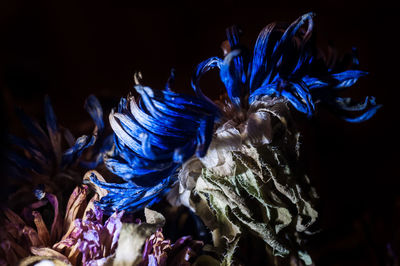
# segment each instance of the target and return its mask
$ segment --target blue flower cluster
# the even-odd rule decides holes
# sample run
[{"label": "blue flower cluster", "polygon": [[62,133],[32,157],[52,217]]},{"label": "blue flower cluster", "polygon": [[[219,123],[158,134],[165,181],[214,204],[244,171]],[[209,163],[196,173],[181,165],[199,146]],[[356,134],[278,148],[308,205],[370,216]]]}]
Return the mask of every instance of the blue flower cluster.
[{"label": "blue flower cluster", "polygon": [[218,110],[215,105],[210,102],[200,98],[172,92],[168,86],[165,90],[154,90],[148,87],[137,84],[134,89],[141,95],[137,102],[134,97],[122,98],[116,111],[112,111],[110,115],[110,123],[114,133],[114,149],[110,155],[105,158],[105,164],[109,170],[123,179],[124,183],[119,184],[101,182],[94,176],[90,179],[100,187],[108,190],[108,195],[102,198],[99,204],[106,212],[110,213],[116,210],[123,210],[132,212],[158,201],[161,195],[165,193],[173,181],[176,170],[181,164],[193,155],[204,156],[211,141],[214,122],[218,115]]},{"label": "blue flower cluster", "polygon": [[[299,111],[311,117],[315,111],[315,103],[324,103],[345,120],[352,122],[362,122],[372,117],[381,106],[376,104],[374,97],[368,97],[361,103],[355,103],[349,98],[338,97],[337,93],[343,89],[352,86],[360,77],[365,76],[366,72],[355,69],[358,65],[358,60],[353,56],[351,69],[339,69],[326,60],[316,48],[312,38],[313,24],[313,13],[308,13],[299,18],[287,27],[273,23],[265,27],[259,35],[255,45],[253,54],[239,42],[239,30],[235,26],[227,29],[227,37],[229,42],[230,50],[224,59],[213,57],[206,60],[198,65],[193,78],[193,88],[197,90],[200,77],[206,72],[214,68],[220,69],[220,77],[226,88],[229,97],[234,106],[239,107],[246,106],[263,96],[284,97]],[[349,112],[362,112],[358,117],[352,117]]]}]

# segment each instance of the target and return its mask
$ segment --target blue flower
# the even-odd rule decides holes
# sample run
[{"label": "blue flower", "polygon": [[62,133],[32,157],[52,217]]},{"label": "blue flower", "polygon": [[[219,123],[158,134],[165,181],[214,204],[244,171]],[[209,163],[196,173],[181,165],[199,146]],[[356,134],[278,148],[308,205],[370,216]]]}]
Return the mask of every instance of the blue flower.
[{"label": "blue flower", "polygon": [[10,162],[9,167],[9,176],[13,178],[15,184],[16,178],[22,180],[24,185],[33,185],[34,187],[41,184],[45,184],[54,192],[61,192],[66,189],[65,185],[65,181],[69,182],[73,185],[81,183],[81,174],[75,167],[81,163],[82,153],[88,148],[95,144],[102,145],[103,148],[91,152],[94,158],[100,157],[96,153],[105,153],[106,141],[101,140],[106,137],[98,138],[104,135],[104,127],[102,119],[102,110],[100,104],[95,96],[89,96],[86,102],[85,107],[95,122],[96,126],[94,134],[89,136],[84,135],[76,139],[68,129],[59,125],[48,95],[46,96],[44,105],[45,111],[45,128],[42,128],[38,122],[32,119],[19,109],[16,110],[19,117],[28,134],[29,138],[25,139],[12,135],[9,136],[10,143],[14,145],[15,149],[9,151],[7,157]]},{"label": "blue flower", "polygon": [[[192,85],[196,92],[201,93],[198,83],[201,76],[206,72],[214,68],[220,69],[220,77],[226,88],[229,99],[236,108],[245,107],[264,96],[284,97],[299,111],[311,117],[315,111],[315,104],[320,103],[325,104],[344,119],[350,122],[362,122],[372,117],[381,106],[376,104],[374,97],[368,97],[361,103],[354,103],[352,99],[337,96],[338,92],[353,85],[360,78],[368,73],[356,69],[358,65],[358,59],[354,56],[351,61],[352,63],[349,69],[340,69],[339,64],[335,64],[325,59],[321,52],[316,47],[312,37],[313,25],[313,13],[307,13],[299,18],[287,27],[273,23],[265,27],[259,35],[252,56],[247,48],[241,45],[239,41],[239,30],[234,26],[226,30],[230,50],[224,58],[212,57],[199,64],[194,74]],[[350,112],[361,112],[360,116],[352,117]]]},{"label": "blue flower", "polygon": [[111,213],[116,210],[124,210],[130,212],[136,211],[159,200],[175,179],[176,170],[184,162],[195,154],[199,156],[204,156],[211,141],[214,122],[218,114],[218,110],[216,106],[205,98],[196,97],[172,92],[168,85],[165,90],[155,90],[139,84],[133,88],[141,95],[137,102],[132,95],[121,99],[117,111],[113,110],[109,117],[110,123],[114,133],[114,149],[110,155],[105,157],[105,164],[110,171],[123,179],[124,183],[119,184],[101,182],[94,176],[90,179],[97,185],[109,191],[108,195],[102,198],[99,204],[105,212]]}]

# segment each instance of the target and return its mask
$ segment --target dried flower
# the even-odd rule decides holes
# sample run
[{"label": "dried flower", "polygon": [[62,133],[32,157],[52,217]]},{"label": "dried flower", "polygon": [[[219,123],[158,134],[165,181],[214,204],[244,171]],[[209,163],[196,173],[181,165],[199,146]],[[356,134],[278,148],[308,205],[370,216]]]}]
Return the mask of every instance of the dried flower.
[{"label": "dried flower", "polygon": [[[11,162],[9,166],[9,175],[12,179],[11,182],[18,184],[18,191],[9,199],[9,206],[16,205],[21,199],[26,199],[28,195],[32,195],[31,191],[35,190],[38,186],[45,186],[42,191],[53,193],[62,198],[58,193],[65,192],[70,193],[74,186],[81,183],[81,169],[77,168],[78,164],[84,164],[90,167],[95,167],[103,156],[106,150],[110,148],[110,144],[104,132],[104,125],[102,121],[102,109],[96,97],[91,94],[86,101],[85,108],[92,117],[96,125],[93,135],[89,136],[84,135],[75,140],[69,130],[59,125],[49,98],[46,95],[45,102],[45,113],[47,133],[38,123],[30,118],[20,110],[16,110],[24,126],[30,135],[26,140],[15,136],[10,136],[11,143],[15,144],[17,149],[8,153],[8,158]],[[90,163],[81,161],[81,157],[84,150],[94,145],[95,144],[88,159],[95,161]],[[68,148],[64,149],[65,143]]]},{"label": "dried flower", "polygon": [[110,124],[115,133],[113,153],[105,158],[105,164],[110,171],[122,178],[126,182],[119,184],[103,183],[93,178],[92,181],[109,192],[107,196],[102,198],[99,204],[105,212],[109,213],[116,210],[135,211],[158,201],[173,181],[176,169],[196,152],[199,157],[205,154],[211,140],[214,121],[217,110],[214,104],[202,100],[198,98],[172,92],[168,86],[166,90],[159,91],[137,84],[134,89],[142,96],[137,103],[133,97],[122,98],[119,104],[117,112],[112,111],[110,115]]},{"label": "dried flower", "polygon": [[[367,97],[363,102],[354,104],[352,99],[338,97],[337,93],[342,90],[353,85],[360,77],[365,76],[366,72],[357,70],[358,62],[357,58],[353,57],[350,63],[350,69],[343,69],[343,65],[324,56],[321,51],[315,48],[315,39],[311,38],[313,27],[313,13],[307,13],[296,20],[288,27],[274,23],[267,25],[259,34],[252,57],[248,49],[239,43],[239,30],[235,27],[227,28],[228,45],[225,58],[212,57],[199,64],[194,75],[192,85],[196,92],[201,93],[198,85],[199,79],[204,73],[214,68],[220,69],[220,77],[226,88],[228,96],[235,109],[247,106],[263,96],[283,97],[296,109],[310,117],[314,112],[316,103],[324,103],[348,122],[362,122],[372,117],[381,106],[376,104],[374,97]],[[348,112],[358,112],[367,110],[357,117],[350,117]]]},{"label": "dried flower", "polygon": [[143,256],[143,261],[138,265],[142,266],[149,265],[163,266],[170,265],[190,265],[192,264],[188,261],[196,256],[197,256],[203,245],[203,242],[199,241],[192,240],[191,236],[185,236],[180,238],[173,244],[169,243],[172,241],[165,239],[162,233],[162,229],[159,229],[147,239],[144,247]]},{"label": "dried flower", "polygon": [[[5,244],[1,246],[1,254],[5,261],[13,265],[22,258],[26,257],[31,253],[39,257],[54,259],[69,264],[77,265],[82,262],[83,265],[95,265],[100,264],[115,252],[120,230],[122,225],[121,218],[124,212],[114,213],[103,224],[103,211],[93,203],[101,198],[106,192],[98,187],[97,192],[88,202],[87,198],[89,193],[87,185],[83,185],[80,187],[76,187],[70,197],[66,207],[64,220],[62,218],[57,198],[53,194],[45,193],[45,197],[41,200],[32,204],[24,209],[23,213],[24,219],[23,219],[9,209],[5,209],[3,213],[5,217],[2,222],[1,239]],[[49,203],[52,205],[54,212],[50,231],[48,230],[40,212],[35,210]],[[97,172],[90,172],[87,174],[96,173],[98,179],[104,180]],[[28,225],[32,219],[34,227]]]},{"label": "dried flower", "polygon": [[[219,103],[222,113],[221,121],[216,125],[211,144],[205,157],[193,158],[183,165],[179,173],[179,192],[169,196],[172,202],[182,203],[195,210],[212,232],[214,244],[224,256],[222,262],[230,265],[241,234],[245,231],[249,231],[264,241],[270,253],[276,256],[286,256],[293,253],[308,265],[313,262],[303,247],[303,240],[306,235],[312,233],[311,227],[316,221],[318,214],[314,207],[317,196],[299,162],[300,135],[297,131],[291,118],[288,102],[299,111],[311,116],[314,112],[316,103],[322,102],[329,105],[349,122],[359,122],[369,119],[381,105],[376,105],[374,99],[367,97],[364,103],[353,105],[350,99],[337,97],[336,93],[339,89],[351,86],[366,73],[358,70],[347,70],[339,72],[315,54],[316,49],[310,39],[313,27],[312,13],[302,16],[288,27],[270,24],[260,33],[252,57],[244,46],[240,45],[238,28],[234,27],[227,29],[228,46],[225,42],[226,55],[224,59],[213,57],[199,64],[194,75],[192,85],[199,96],[203,95],[198,84],[201,76],[212,68],[220,68],[220,75],[227,91],[227,97]],[[367,110],[356,118],[349,117],[343,111],[362,111]]]}]

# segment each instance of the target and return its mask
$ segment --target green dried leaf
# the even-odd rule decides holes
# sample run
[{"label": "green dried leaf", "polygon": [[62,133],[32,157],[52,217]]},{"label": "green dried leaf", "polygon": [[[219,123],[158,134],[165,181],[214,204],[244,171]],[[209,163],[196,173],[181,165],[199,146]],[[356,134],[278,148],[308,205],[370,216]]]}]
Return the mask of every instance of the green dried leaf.
[{"label": "green dried leaf", "polygon": [[[198,200],[192,202],[197,214],[201,217],[208,227],[212,230],[214,245],[222,251],[224,265],[230,265],[233,259],[233,255],[241,234],[245,231],[249,231],[264,241],[267,246],[275,256],[285,256],[289,254],[295,254],[307,264],[312,262],[307,253],[299,246],[302,242],[303,233],[310,233],[309,227],[316,221],[318,214],[314,208],[314,201],[317,196],[299,162],[300,134],[294,130],[292,120],[285,102],[277,100],[265,99],[252,105],[249,111],[249,120],[237,125],[231,119],[218,128],[206,156],[200,160],[205,164],[191,196],[197,195]],[[255,132],[259,128],[269,129],[273,132],[264,133]],[[231,141],[223,141],[228,135],[230,140],[236,140],[236,144]],[[209,219],[210,213],[214,215],[214,219]],[[242,140],[237,141],[239,134]]]}]

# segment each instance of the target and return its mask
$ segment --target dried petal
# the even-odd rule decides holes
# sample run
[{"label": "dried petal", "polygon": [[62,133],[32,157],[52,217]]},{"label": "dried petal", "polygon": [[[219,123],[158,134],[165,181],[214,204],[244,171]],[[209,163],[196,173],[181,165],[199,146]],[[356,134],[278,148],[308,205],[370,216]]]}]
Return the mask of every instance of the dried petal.
[{"label": "dried petal", "polygon": [[77,186],[72,193],[69,199],[66,210],[63,227],[63,231],[64,235],[69,229],[71,225],[72,227],[73,221],[80,216],[81,218],[86,206],[86,199],[88,191],[88,187],[85,185],[81,185],[83,186]]},{"label": "dried petal", "polygon": [[48,231],[40,213],[36,211],[33,211],[32,214],[34,217],[34,222],[36,226],[38,234],[40,240],[43,244],[45,246],[49,246],[50,244],[50,235]]},{"label": "dried petal", "polygon": [[48,248],[42,248],[33,247],[32,246],[31,251],[33,255],[47,257],[57,259],[67,264],[69,264],[69,260],[62,254],[52,249]]}]

